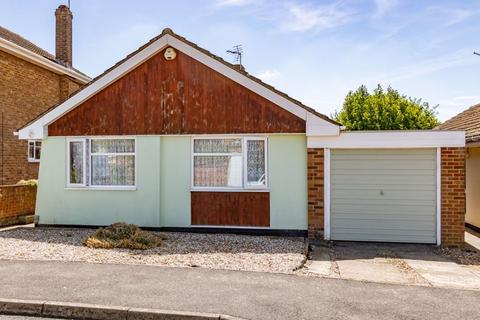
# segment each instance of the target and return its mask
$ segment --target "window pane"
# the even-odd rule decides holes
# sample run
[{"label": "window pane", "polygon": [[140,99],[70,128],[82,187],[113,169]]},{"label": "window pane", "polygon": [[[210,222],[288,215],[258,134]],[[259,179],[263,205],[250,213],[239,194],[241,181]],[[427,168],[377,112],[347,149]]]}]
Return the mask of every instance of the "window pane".
[{"label": "window pane", "polygon": [[242,156],[194,156],[194,186],[211,187],[242,187]]},{"label": "window pane", "polygon": [[255,186],[261,186],[265,185],[265,141],[261,140],[247,140],[247,181],[248,185]]},{"label": "window pane", "polygon": [[84,174],[83,173],[84,168],[83,165],[84,160],[83,157],[84,156],[83,151],[83,142],[79,141],[71,141],[70,144],[70,153],[69,157],[70,165],[70,183],[75,184],[84,184],[83,178]]},{"label": "window pane", "polygon": [[40,160],[41,148],[40,146],[36,146],[35,149],[35,158],[36,160]]},{"label": "window pane", "polygon": [[35,152],[34,148],[34,144],[33,142],[29,142],[28,145],[28,157],[31,159],[35,158],[34,157]]},{"label": "window pane", "polygon": [[91,152],[94,153],[135,153],[135,141],[132,139],[95,139],[91,141]]},{"label": "window pane", "polygon": [[132,155],[123,156],[117,155],[92,155],[92,160],[91,164],[92,168],[91,181],[91,185],[112,186],[120,186],[135,185],[135,157]]},{"label": "window pane", "polygon": [[194,142],[194,153],[242,153],[242,146],[241,139],[195,139]]}]

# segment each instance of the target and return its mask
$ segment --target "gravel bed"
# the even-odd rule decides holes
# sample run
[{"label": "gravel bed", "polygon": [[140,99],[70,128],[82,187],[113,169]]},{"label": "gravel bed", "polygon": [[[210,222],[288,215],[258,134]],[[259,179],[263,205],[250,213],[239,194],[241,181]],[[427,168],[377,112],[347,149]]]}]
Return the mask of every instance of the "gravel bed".
[{"label": "gravel bed", "polygon": [[95,229],[45,228],[22,228],[0,231],[0,259],[23,260],[40,260],[77,261],[97,263],[130,264],[183,267],[201,267],[217,269],[286,273],[292,273],[302,266],[305,257],[303,238],[289,238],[258,236],[250,236],[219,234],[210,234],[161,232],[169,238],[164,241],[161,247],[147,250],[109,249],[93,249],[85,247],[82,243],[89,236],[94,233]]},{"label": "gravel bed", "polygon": [[475,268],[480,270],[480,251],[473,248],[469,246],[462,248],[457,248],[441,247],[437,249],[437,253],[454,261],[459,264],[472,266]]}]

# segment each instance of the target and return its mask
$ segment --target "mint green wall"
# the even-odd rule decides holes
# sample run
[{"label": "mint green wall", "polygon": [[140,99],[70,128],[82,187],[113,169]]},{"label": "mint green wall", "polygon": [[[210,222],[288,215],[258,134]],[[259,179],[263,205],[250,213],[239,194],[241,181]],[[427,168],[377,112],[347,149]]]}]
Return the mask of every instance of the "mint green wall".
[{"label": "mint green wall", "polygon": [[[69,190],[65,189],[66,173],[66,139],[62,137],[50,137],[43,141],[36,214],[40,216],[40,224],[60,224],[105,225],[118,221],[124,221],[150,227],[188,227],[190,223],[191,150],[191,138],[187,136],[138,136],[136,140],[136,156],[137,190],[119,190],[115,191],[97,190]],[[306,137],[298,135],[276,135],[269,137],[269,180],[271,205],[271,229],[307,229],[307,176]]]},{"label": "mint green wall", "polygon": [[269,137],[269,175],[270,197],[270,215],[271,228],[276,229],[292,229],[303,230],[307,229],[308,200],[307,189],[307,142],[305,136],[297,135],[275,135]]},{"label": "mint green wall", "polygon": [[179,136],[175,137],[161,137],[161,186],[160,197],[161,219],[161,225],[168,227],[190,227],[190,204],[191,168],[191,137],[185,136]]},{"label": "mint green wall", "polygon": [[160,224],[159,206],[160,180],[159,182],[160,142],[159,137],[139,137],[136,142],[137,154],[136,158],[137,174],[137,190],[131,191],[118,190],[114,191],[98,190],[65,190],[66,172],[66,141],[64,137],[50,137],[42,143],[42,157],[40,167],[38,192],[37,197],[36,214],[40,216],[40,224],[65,224],[104,225],[119,221],[124,221],[146,226],[156,227]]}]

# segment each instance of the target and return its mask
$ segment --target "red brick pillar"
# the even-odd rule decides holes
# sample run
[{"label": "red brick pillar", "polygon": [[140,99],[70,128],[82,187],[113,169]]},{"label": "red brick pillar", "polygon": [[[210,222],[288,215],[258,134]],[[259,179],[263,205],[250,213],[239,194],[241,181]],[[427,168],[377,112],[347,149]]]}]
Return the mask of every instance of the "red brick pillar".
[{"label": "red brick pillar", "polygon": [[458,246],[464,244],[465,220],[466,203],[465,184],[465,148],[441,148],[441,236],[442,244],[448,246]]},{"label": "red brick pillar", "polygon": [[307,175],[308,183],[308,236],[312,239],[323,239],[324,221],[324,149],[310,148],[308,150],[308,171]]}]

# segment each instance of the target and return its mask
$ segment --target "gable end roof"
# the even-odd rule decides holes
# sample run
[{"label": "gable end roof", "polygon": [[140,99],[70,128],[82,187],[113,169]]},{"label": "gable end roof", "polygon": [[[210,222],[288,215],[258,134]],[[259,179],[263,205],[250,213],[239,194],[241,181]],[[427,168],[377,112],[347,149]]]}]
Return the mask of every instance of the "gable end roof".
[{"label": "gable end roof", "polygon": [[[337,122],[294,99],[257,78],[229,63],[217,56],[182,37],[174,33],[170,28],[166,28],[158,35],[92,80],[88,85],[72,94],[70,98],[63,102],[53,106],[18,130],[19,135],[21,139],[43,138],[44,132],[37,125],[46,126],[51,123],[95,94],[169,45],[174,47],[213,69],[223,67],[221,73],[251,90],[257,93],[303,119],[314,117],[322,120],[336,129],[330,130],[336,135],[341,125]],[[36,125],[37,127],[33,134],[25,132]],[[216,63],[212,68],[212,60]]]}]

